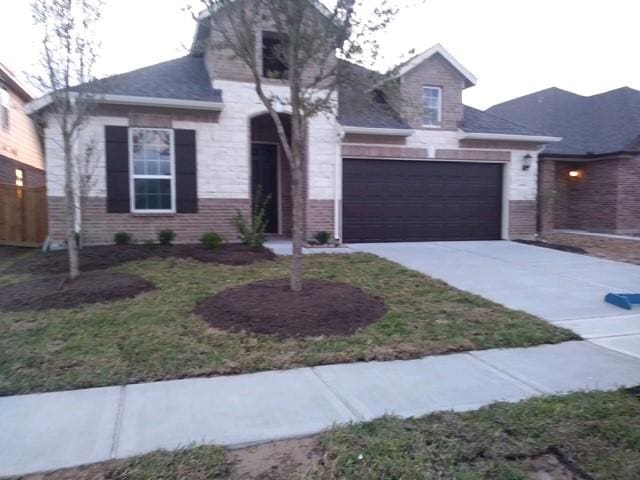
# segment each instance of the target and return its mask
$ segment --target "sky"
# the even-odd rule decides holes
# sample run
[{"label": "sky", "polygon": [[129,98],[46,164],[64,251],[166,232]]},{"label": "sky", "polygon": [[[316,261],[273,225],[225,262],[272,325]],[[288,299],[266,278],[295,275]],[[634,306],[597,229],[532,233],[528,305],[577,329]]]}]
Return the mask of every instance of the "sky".
[{"label": "sky", "polygon": [[[640,89],[640,64],[637,53],[640,42],[637,25],[640,18],[640,1],[630,0],[426,0],[424,4],[401,11],[382,39],[383,52],[386,63],[391,64],[414,48],[418,53],[437,43],[442,44],[455,58],[478,78],[478,85],[465,90],[463,100],[468,105],[483,109],[503,101],[553,86],[585,95],[591,95],[624,86]],[[187,0],[105,0],[103,19],[98,31],[102,44],[101,58],[97,67],[98,77],[124,72],[186,54],[194,33],[194,21],[182,8]],[[32,70],[40,50],[40,40],[31,22],[29,0],[0,0],[0,61],[19,74]]]}]

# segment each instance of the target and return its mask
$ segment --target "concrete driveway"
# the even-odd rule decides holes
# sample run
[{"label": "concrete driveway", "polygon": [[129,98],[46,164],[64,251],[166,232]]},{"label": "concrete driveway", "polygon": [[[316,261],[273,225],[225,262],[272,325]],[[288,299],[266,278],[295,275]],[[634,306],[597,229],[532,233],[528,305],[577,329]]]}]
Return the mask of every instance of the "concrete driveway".
[{"label": "concrete driveway", "polygon": [[596,343],[606,344],[610,348],[640,356],[640,310],[627,311],[603,302],[604,296],[610,292],[640,292],[640,266],[505,241],[472,242],[389,243],[383,244],[354,244],[349,247],[358,251],[372,253],[444,281],[452,286],[477,294],[513,309],[522,310],[551,322],[570,329]]}]

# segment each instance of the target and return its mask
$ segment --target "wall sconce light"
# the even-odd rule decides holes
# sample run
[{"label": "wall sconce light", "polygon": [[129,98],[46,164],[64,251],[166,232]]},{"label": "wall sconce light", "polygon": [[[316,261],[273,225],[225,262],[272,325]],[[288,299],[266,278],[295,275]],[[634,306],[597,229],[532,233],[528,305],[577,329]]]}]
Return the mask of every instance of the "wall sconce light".
[{"label": "wall sconce light", "polygon": [[532,155],[528,154],[527,154],[523,157],[522,164],[522,170],[524,171],[528,171],[531,167],[533,159]]},{"label": "wall sconce light", "polygon": [[581,170],[577,169],[571,169],[568,173],[569,177],[573,179],[577,179],[582,177],[582,173]]}]

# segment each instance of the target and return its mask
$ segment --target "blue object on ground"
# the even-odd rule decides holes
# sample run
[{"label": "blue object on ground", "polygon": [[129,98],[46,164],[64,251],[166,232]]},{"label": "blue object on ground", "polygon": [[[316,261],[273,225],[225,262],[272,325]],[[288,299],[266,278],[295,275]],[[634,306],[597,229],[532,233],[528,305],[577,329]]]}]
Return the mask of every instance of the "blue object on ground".
[{"label": "blue object on ground", "polygon": [[612,304],[624,309],[631,310],[633,307],[633,305],[640,305],[640,294],[610,293],[605,296],[605,301]]}]

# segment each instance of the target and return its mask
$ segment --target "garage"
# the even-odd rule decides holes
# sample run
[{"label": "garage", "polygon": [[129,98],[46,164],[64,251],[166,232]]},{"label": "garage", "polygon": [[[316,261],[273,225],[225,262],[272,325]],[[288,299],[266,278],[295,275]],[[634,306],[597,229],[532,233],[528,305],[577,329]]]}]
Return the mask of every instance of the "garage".
[{"label": "garage", "polygon": [[343,241],[353,243],[362,242],[440,241],[455,240],[493,240],[501,238],[503,181],[503,164],[485,163],[360,159],[343,159]]}]

